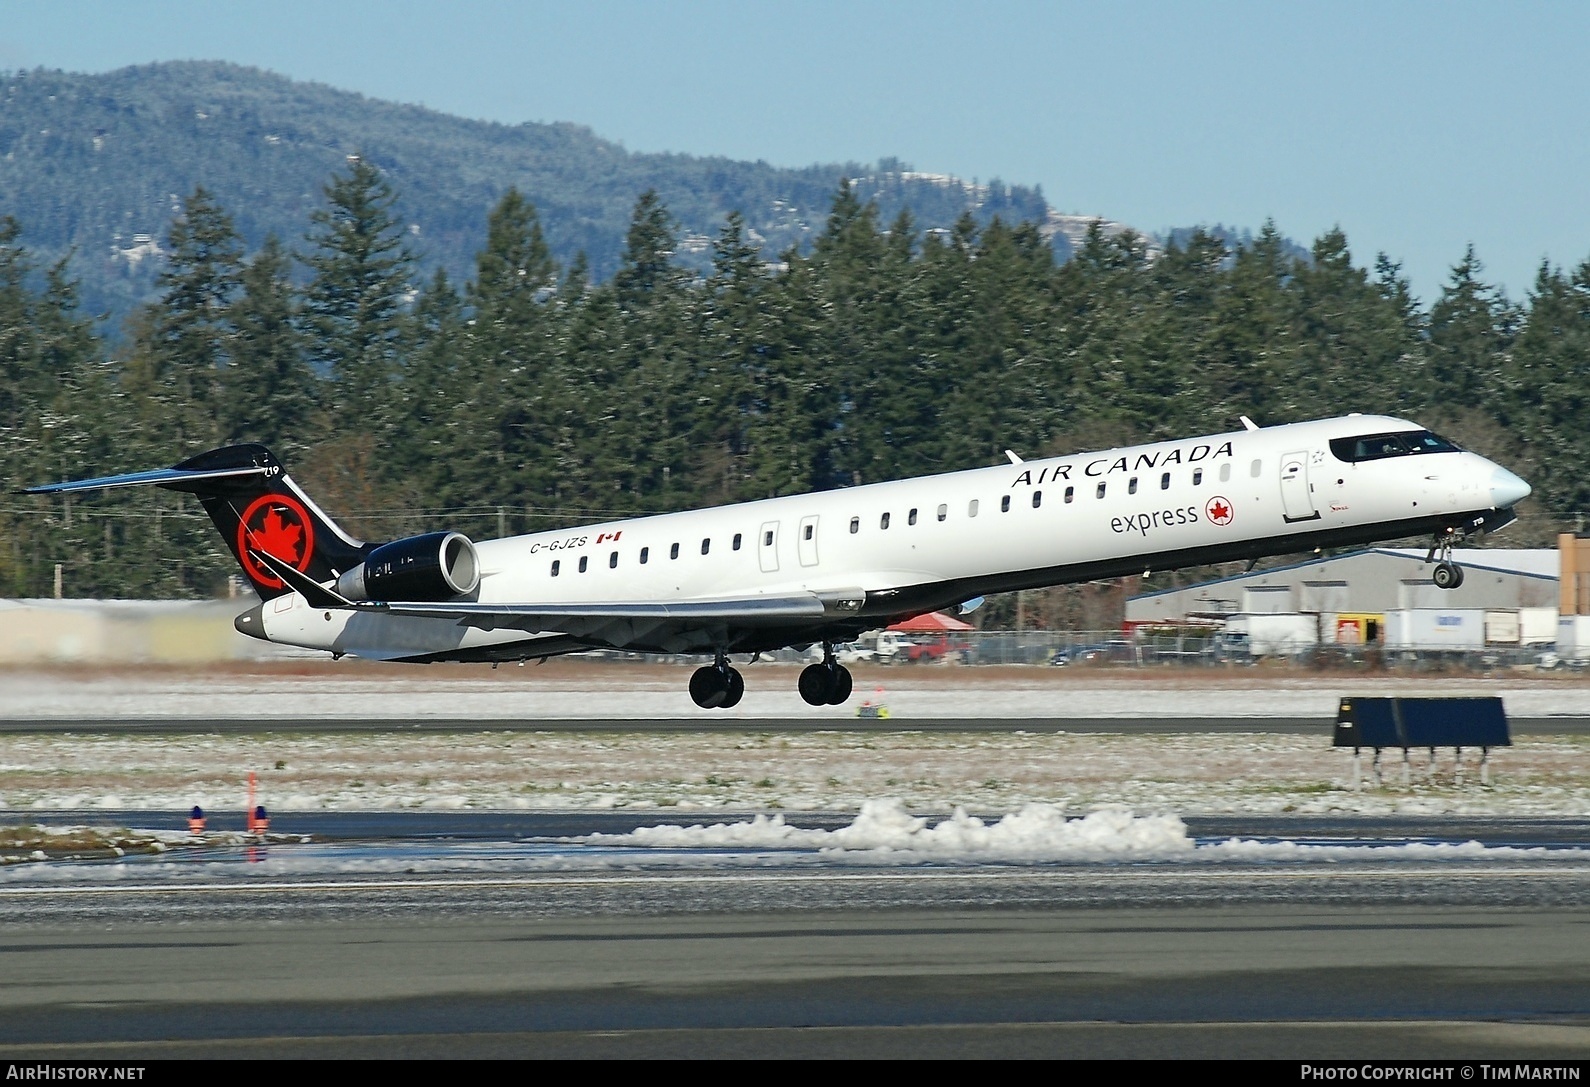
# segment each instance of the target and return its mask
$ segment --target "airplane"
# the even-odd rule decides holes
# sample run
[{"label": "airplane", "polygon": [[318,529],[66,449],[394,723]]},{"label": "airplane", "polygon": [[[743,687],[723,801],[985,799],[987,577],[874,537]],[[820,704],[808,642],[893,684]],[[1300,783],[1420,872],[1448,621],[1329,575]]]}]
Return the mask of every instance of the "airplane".
[{"label": "airplane", "polygon": [[1531,487],[1512,472],[1405,419],[1357,414],[1261,428],[1244,416],[1240,431],[1026,461],[1007,449],[1009,464],[480,541],[444,529],[372,546],[346,533],[295,483],[269,449],[254,443],[201,453],[170,468],[30,487],[32,495],[149,485],[196,495],[262,601],[235,619],[238,632],[266,641],[391,662],[520,662],[589,649],[713,655],[689,680],[690,697],[702,708],[729,708],[741,701],[746,684],[729,657],[821,644],[824,658],[799,674],[798,693],[811,706],[846,702],[853,680],[832,649],[864,632],[932,611],[968,612],[984,595],[1430,534],[1434,584],[1451,590],[1464,579],[1450,552],[1459,539],[1504,528]]}]

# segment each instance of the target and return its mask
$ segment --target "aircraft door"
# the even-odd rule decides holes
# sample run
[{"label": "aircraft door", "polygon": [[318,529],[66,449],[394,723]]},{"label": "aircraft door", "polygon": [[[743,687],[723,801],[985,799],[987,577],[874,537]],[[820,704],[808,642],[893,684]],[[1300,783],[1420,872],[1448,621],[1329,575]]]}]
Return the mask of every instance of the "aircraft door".
[{"label": "aircraft door", "polygon": [[1285,521],[1289,523],[1319,519],[1320,514],[1315,507],[1308,477],[1308,466],[1309,454],[1305,451],[1286,453],[1280,461],[1280,481]]},{"label": "aircraft door", "polygon": [[779,521],[769,521],[761,526],[759,541],[759,559],[761,571],[765,573],[777,572],[779,568],[778,551],[778,539]]},{"label": "aircraft door", "polygon": [[810,567],[817,565],[818,559],[817,540],[816,535],[819,518],[818,514],[801,518],[799,525],[798,553],[801,566]]}]

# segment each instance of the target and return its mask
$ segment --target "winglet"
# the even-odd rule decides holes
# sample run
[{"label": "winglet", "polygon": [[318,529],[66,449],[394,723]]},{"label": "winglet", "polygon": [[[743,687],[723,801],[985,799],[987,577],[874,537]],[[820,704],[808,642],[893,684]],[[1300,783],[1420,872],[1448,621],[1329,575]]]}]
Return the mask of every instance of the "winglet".
[{"label": "winglet", "polygon": [[1258,425],[1245,415],[1238,416],[1246,430],[1253,431],[1260,429]]},{"label": "winglet", "polygon": [[1020,464],[1024,463],[1023,459],[1012,450],[1008,449],[1004,451],[1011,464]]}]

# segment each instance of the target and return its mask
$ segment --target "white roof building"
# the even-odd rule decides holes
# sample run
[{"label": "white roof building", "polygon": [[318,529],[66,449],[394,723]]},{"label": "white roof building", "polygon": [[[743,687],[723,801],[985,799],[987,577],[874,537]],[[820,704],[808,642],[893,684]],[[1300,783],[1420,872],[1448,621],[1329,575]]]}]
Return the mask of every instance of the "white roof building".
[{"label": "white roof building", "polygon": [[1381,614],[1402,609],[1513,609],[1557,606],[1560,554],[1557,549],[1454,549],[1452,559],[1465,569],[1463,585],[1444,591],[1433,586],[1425,549],[1373,548],[1134,596],[1127,600],[1125,615],[1127,623],[1172,622],[1234,614],[1319,613]]}]

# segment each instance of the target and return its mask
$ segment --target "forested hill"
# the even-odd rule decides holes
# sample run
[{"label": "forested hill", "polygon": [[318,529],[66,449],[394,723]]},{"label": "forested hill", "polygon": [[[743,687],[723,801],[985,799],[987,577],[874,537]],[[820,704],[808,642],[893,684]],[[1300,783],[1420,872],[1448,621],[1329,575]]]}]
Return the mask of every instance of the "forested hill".
[{"label": "forested hill", "polygon": [[[0,211],[21,223],[29,250],[44,264],[71,252],[85,310],[119,318],[155,293],[161,244],[181,200],[201,185],[229,210],[248,249],[255,250],[272,231],[296,249],[329,176],[357,152],[380,168],[400,194],[399,214],[427,271],[438,264],[461,282],[485,240],[486,213],[512,185],[538,209],[552,253],[565,267],[583,250],[597,282],[617,270],[629,216],[639,193],[653,188],[680,225],[680,262],[704,269],[727,212],[742,212],[749,236],[770,259],[821,229],[840,178],[859,178],[858,195],[877,202],[885,222],[907,207],[920,228],[948,228],[968,209],[980,220],[1045,222],[1049,209],[1036,189],[910,173],[901,163],[818,165],[796,170],[721,158],[632,153],[578,125],[529,123],[513,126],[469,120],[220,62],[171,62],[88,75],[39,70],[0,74]],[[1067,252],[1066,236],[1050,230],[1062,258]]]},{"label": "forested hill", "polygon": [[[1536,487],[1507,543],[1547,542],[1590,512],[1590,262],[1543,270],[1521,301],[1488,283],[1474,253],[1459,254],[1440,294],[1423,307],[1391,260],[1361,261],[1334,229],[1301,254],[1269,224],[1256,236],[1193,229],[1158,242],[1094,226],[1057,262],[1053,218],[1036,193],[898,176],[888,185],[855,166],[780,172],[764,165],[629,154],[574,127],[475,124],[220,65],[166,65],[91,78],[32,73],[0,82],[0,489],[169,464],[219,444],[259,441],[273,448],[326,508],[372,540],[447,527],[480,537],[1001,463],[1007,448],[1032,456],[1222,431],[1246,414],[1266,425],[1362,410],[1408,416],[1514,468]],[[0,499],[0,594],[47,594],[58,564],[66,595],[167,596],[222,592],[232,562],[191,500],[159,490],[130,490],[79,500]],[[1026,615],[1092,630],[1109,623],[1082,586],[1029,601]],[[119,331],[95,320],[94,290],[143,299]],[[1011,620],[995,600],[984,622]]]}]

